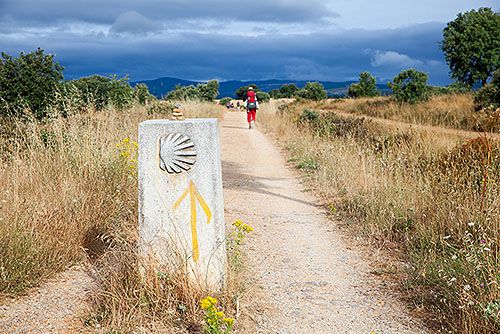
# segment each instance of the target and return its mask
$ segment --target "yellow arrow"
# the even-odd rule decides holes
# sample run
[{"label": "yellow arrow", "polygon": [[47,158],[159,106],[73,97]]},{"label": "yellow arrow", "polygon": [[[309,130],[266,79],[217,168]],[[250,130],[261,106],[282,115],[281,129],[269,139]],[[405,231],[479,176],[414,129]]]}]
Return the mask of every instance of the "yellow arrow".
[{"label": "yellow arrow", "polygon": [[191,219],[190,221],[191,225],[192,242],[193,252],[193,258],[195,262],[198,262],[199,256],[199,251],[197,233],[197,220],[196,199],[204,211],[207,217],[207,224],[209,224],[212,216],[212,214],[208,206],[202,196],[197,191],[193,181],[190,182],[188,187],[174,204],[173,207],[174,210],[178,208],[189,192],[190,197]]}]

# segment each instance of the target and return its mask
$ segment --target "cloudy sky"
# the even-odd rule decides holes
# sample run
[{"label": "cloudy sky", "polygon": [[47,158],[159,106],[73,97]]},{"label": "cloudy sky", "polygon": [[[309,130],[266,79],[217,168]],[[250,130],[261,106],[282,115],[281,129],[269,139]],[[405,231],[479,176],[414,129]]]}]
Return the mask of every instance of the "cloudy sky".
[{"label": "cloudy sky", "polygon": [[14,55],[21,51],[29,52],[39,47],[56,55],[56,60],[65,67],[65,78],[69,79],[92,74],[128,74],[131,80],[151,79],[167,76],[196,80],[218,79],[227,80],[291,79],[340,81],[356,79],[360,71],[369,70],[382,82],[390,79],[402,69],[414,67],[429,73],[431,84],[448,84],[448,69],[439,46],[444,26],[460,12],[485,7],[500,8],[495,0],[257,0],[249,1],[223,0],[0,0],[0,51]]}]

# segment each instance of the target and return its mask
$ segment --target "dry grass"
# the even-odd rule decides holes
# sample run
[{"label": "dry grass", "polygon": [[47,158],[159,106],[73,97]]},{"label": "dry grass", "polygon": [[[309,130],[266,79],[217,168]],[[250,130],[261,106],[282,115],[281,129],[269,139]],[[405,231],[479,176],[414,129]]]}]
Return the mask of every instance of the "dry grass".
[{"label": "dry grass", "polygon": [[[0,143],[1,160],[0,171],[0,295],[23,294],[27,288],[38,285],[49,276],[90,258],[100,289],[93,294],[93,309],[86,323],[111,330],[131,331],[143,327],[153,332],[173,327],[179,329],[199,326],[201,314],[197,302],[209,292],[192,285],[182,267],[174,273],[164,273],[152,263],[142,264],[147,268],[155,268],[144,282],[138,272],[139,262],[136,250],[137,238],[137,213],[136,142],[138,123],[146,119],[168,117],[164,114],[148,114],[145,107],[136,106],[126,112],[110,109],[100,112],[76,113],[68,118],[56,117],[44,123],[33,120],[29,122],[7,119],[2,120]],[[186,117],[220,117],[224,108],[209,103],[184,102],[182,108]],[[231,271],[226,290],[220,296],[222,304],[232,305],[231,298],[242,289],[239,268]]]},{"label": "dry grass", "polygon": [[292,104],[285,108],[269,105],[261,110],[260,121],[265,128],[272,132],[289,151],[291,160],[307,175],[312,187],[327,200],[329,209],[342,214],[346,221],[350,221],[356,230],[362,231],[378,245],[397,242],[405,250],[410,267],[405,285],[414,298],[413,302],[427,309],[432,316],[432,321],[462,333],[491,333],[500,331],[500,291],[498,283],[500,274],[499,232],[500,228],[500,143],[495,139],[470,141],[469,137],[425,127],[402,127],[391,123],[327,112],[309,113],[309,118],[301,116],[305,108],[314,108],[318,104],[304,102]]},{"label": "dry grass", "polygon": [[450,94],[448,95],[442,95],[432,96],[430,100],[426,102],[414,105],[398,103],[388,97],[331,100],[326,102],[321,103],[318,107],[323,109],[369,116],[416,124],[432,125],[466,130],[496,132],[500,131],[500,126],[499,113],[484,111],[479,112],[474,110],[473,94]]}]

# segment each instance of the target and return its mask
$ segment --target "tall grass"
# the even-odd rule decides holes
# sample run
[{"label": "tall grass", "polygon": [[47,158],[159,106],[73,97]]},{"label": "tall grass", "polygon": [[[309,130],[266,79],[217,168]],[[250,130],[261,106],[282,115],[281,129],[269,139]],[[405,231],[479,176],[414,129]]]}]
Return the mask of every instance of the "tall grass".
[{"label": "tall grass", "polygon": [[317,107],[323,109],[382,118],[398,121],[418,124],[439,126],[466,130],[496,132],[500,131],[500,111],[475,111],[474,106],[473,94],[448,94],[446,95],[436,95],[431,97],[429,101],[414,105],[408,104],[401,104],[388,97],[331,100],[322,103]]},{"label": "tall grass", "polygon": [[500,142],[482,137],[474,140],[434,128],[420,127],[401,127],[371,119],[308,109],[318,105],[307,103],[295,103],[281,108],[271,105],[261,111],[260,121],[267,130],[273,133],[288,150],[292,161],[307,175],[312,188],[325,198],[330,209],[343,215],[358,230],[363,231],[374,243],[397,242],[405,249],[409,266],[405,287],[411,291],[415,302],[424,306],[435,321],[454,331],[462,333],[491,333],[500,331],[500,290],[498,285],[500,276],[499,234],[500,228]]},{"label": "tall grass", "polygon": [[[191,283],[182,267],[173,272],[163,272],[155,264],[148,262],[143,265],[153,272],[144,280],[138,271],[137,240],[137,206],[136,147],[138,123],[146,119],[168,117],[168,109],[166,115],[154,113],[157,109],[135,106],[127,110],[107,109],[97,113],[91,106],[84,112],[74,110],[65,113],[69,117],[59,117],[56,111],[51,119],[41,122],[34,119],[1,119],[0,135],[0,294],[4,296],[25,293],[28,288],[38,285],[47,278],[74,264],[91,261],[99,289],[92,294],[92,310],[86,321],[88,325],[98,325],[104,328],[131,331],[142,326],[153,331],[174,328],[178,332],[190,326],[199,327],[201,315],[198,303],[208,292]],[[186,102],[182,106],[185,117],[221,117],[223,108],[210,103]],[[241,289],[238,271],[231,271],[225,291],[219,297],[230,306],[232,296]]]}]

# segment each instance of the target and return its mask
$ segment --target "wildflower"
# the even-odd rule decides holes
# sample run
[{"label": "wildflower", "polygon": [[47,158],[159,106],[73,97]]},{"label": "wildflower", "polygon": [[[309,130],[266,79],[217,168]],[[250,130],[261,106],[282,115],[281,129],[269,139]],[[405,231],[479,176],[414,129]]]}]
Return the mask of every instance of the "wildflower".
[{"label": "wildflower", "polygon": [[216,317],[220,319],[224,318],[224,313],[221,311],[215,313]]},{"label": "wildflower", "polygon": [[232,318],[224,318],[223,321],[228,325],[226,326],[231,326],[229,327],[233,326],[234,323],[234,319]]},{"label": "wildflower", "polygon": [[244,231],[248,233],[253,231],[254,230],[252,226],[251,228],[251,226],[247,224],[243,224],[242,228],[243,230]]},{"label": "wildflower", "polygon": [[200,305],[202,309],[206,310],[210,308],[216,304],[217,304],[217,299],[209,296],[208,296],[200,301]]},{"label": "wildflower", "polygon": [[468,284],[464,286],[464,290],[467,291],[469,291],[471,289],[470,284],[469,286]]}]

